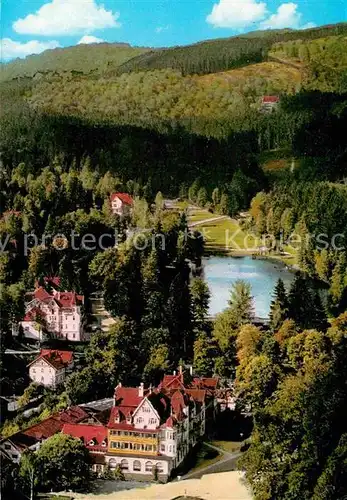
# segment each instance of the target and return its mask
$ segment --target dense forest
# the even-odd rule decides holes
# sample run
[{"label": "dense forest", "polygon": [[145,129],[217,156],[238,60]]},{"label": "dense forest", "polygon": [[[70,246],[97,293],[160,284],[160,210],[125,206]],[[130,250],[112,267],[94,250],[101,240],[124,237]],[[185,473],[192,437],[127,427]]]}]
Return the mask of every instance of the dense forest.
[{"label": "dense forest", "polygon": [[[341,499],[346,493],[346,409],[346,363],[347,254],[346,250],[347,204],[347,100],[346,23],[300,31],[285,30],[254,33],[182,47],[154,50],[107,44],[59,49],[6,64],[0,85],[2,105],[0,110],[1,242],[0,269],[1,349],[11,345],[11,325],[24,316],[24,293],[47,276],[60,276],[63,288],[85,294],[85,313],[90,315],[90,294],[99,293],[115,322],[108,332],[97,331],[88,346],[82,346],[86,362],[68,378],[60,394],[48,394],[45,408],[31,423],[67,406],[111,395],[118,380],[126,384],[157,383],[164,373],[182,363],[192,364],[196,373],[203,376],[217,375],[232,382],[241,408],[251,408],[254,428],[241,464],[257,499]],[[255,314],[250,285],[239,281],[232,287],[228,307],[213,320],[208,316],[209,290],[204,280],[191,274],[188,262],[199,266],[205,245],[200,233],[189,229],[186,214],[164,210],[164,197],[177,197],[220,214],[235,216],[246,210],[241,229],[260,238],[270,236],[269,250],[288,251],[293,233],[305,242],[294,249],[299,271],[288,291],[280,280],[275,288],[268,327],[260,329],[251,324]],[[117,190],[131,194],[135,201],[132,216],[124,219],[110,213],[109,195]],[[23,390],[26,381],[9,362],[2,364],[3,391]],[[80,243],[85,235],[113,234],[105,248],[86,249]],[[21,416],[3,427],[6,436],[30,423]],[[269,113],[262,108],[262,98],[267,94],[278,96],[279,102]],[[274,157],[282,167],[273,171],[266,168],[265,156]],[[318,281],[328,291],[323,302],[314,285]],[[166,245],[148,245],[159,233],[164,236]],[[68,236],[77,233],[78,249],[69,246]],[[61,235],[42,243],[43,235]],[[38,390],[29,385],[23,397]]]}]

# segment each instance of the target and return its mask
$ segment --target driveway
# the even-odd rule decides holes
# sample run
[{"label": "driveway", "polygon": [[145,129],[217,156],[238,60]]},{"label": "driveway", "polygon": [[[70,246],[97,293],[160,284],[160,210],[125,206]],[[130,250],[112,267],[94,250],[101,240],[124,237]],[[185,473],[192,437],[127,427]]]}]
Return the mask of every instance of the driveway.
[{"label": "driveway", "polygon": [[204,442],[203,444],[219,452],[221,456],[218,461],[205,467],[203,467],[195,471],[189,473],[182,477],[181,476],[181,480],[192,479],[200,479],[203,475],[221,472],[226,472],[230,471],[237,470],[237,462],[238,458],[242,455],[242,452],[237,452],[231,453],[224,450],[208,443]]}]

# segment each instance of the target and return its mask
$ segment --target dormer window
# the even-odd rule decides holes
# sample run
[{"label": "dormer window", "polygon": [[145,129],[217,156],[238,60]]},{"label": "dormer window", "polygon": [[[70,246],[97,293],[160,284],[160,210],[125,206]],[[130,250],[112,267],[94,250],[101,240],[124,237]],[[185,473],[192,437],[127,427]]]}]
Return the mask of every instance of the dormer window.
[{"label": "dormer window", "polygon": [[132,423],[132,419],[131,415],[128,415],[126,419],[126,421],[129,425],[130,424]]},{"label": "dormer window", "polygon": [[118,413],[115,417],[114,421],[116,422],[114,423],[119,423],[120,421],[120,417]]},{"label": "dormer window", "polygon": [[103,441],[102,441],[101,445],[102,447],[106,447],[107,445],[105,440]]},{"label": "dormer window", "polygon": [[89,442],[89,446],[94,446],[95,442],[94,444],[94,440],[90,440]]}]

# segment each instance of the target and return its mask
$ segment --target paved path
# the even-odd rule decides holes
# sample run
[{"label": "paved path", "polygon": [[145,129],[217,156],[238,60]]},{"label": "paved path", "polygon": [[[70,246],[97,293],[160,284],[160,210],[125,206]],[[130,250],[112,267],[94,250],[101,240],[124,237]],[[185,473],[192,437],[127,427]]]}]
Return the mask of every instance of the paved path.
[{"label": "paved path", "polygon": [[181,480],[192,479],[200,479],[203,475],[215,473],[220,472],[226,472],[236,470],[236,466],[238,458],[242,455],[242,452],[235,452],[231,453],[224,450],[208,443],[204,442],[203,444],[217,451],[221,454],[220,460],[197,470],[187,474],[181,478]]}]

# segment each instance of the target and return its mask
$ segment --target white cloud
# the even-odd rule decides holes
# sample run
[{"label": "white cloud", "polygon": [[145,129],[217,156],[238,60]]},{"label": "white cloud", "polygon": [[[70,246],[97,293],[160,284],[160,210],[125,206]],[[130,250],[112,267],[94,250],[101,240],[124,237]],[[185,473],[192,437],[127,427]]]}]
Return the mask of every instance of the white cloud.
[{"label": "white cloud", "polygon": [[99,43],[103,43],[105,40],[102,39],[94,36],[88,35],[84,35],[78,42],[78,44],[88,44]]},{"label": "white cloud", "polygon": [[251,25],[263,19],[267,13],[267,7],[265,2],[259,2],[256,0],[220,0],[218,4],[214,4],[211,13],[206,17],[207,22],[211,24],[215,27],[241,29]]},{"label": "white cloud", "polygon": [[165,26],[160,26],[156,27],[155,31],[156,33],[160,33],[164,31],[167,31],[169,29],[169,25]]},{"label": "white cloud", "polygon": [[31,34],[51,36],[52,35],[71,35],[86,32],[96,31],[94,30],[121,26],[118,21],[119,13],[106,10],[103,5],[97,5],[95,0],[53,0],[49,3],[45,3],[35,14],[30,14],[23,19],[19,19],[13,23],[13,28],[17,33],[24,34]]},{"label": "white cloud", "polygon": [[286,28],[303,29],[312,27],[315,25],[312,23],[308,23],[301,27],[301,22],[302,14],[298,10],[298,4],[292,3],[284,3],[279,6],[276,13],[271,15],[269,18],[261,22],[259,26],[262,29],[279,29]]},{"label": "white cloud", "polygon": [[60,46],[59,42],[55,40],[44,42],[33,40],[23,43],[15,41],[9,38],[5,38],[0,41],[1,45],[1,56],[2,60],[7,60],[18,57],[21,58],[31,54],[37,54],[42,52],[48,49],[53,49]]}]

